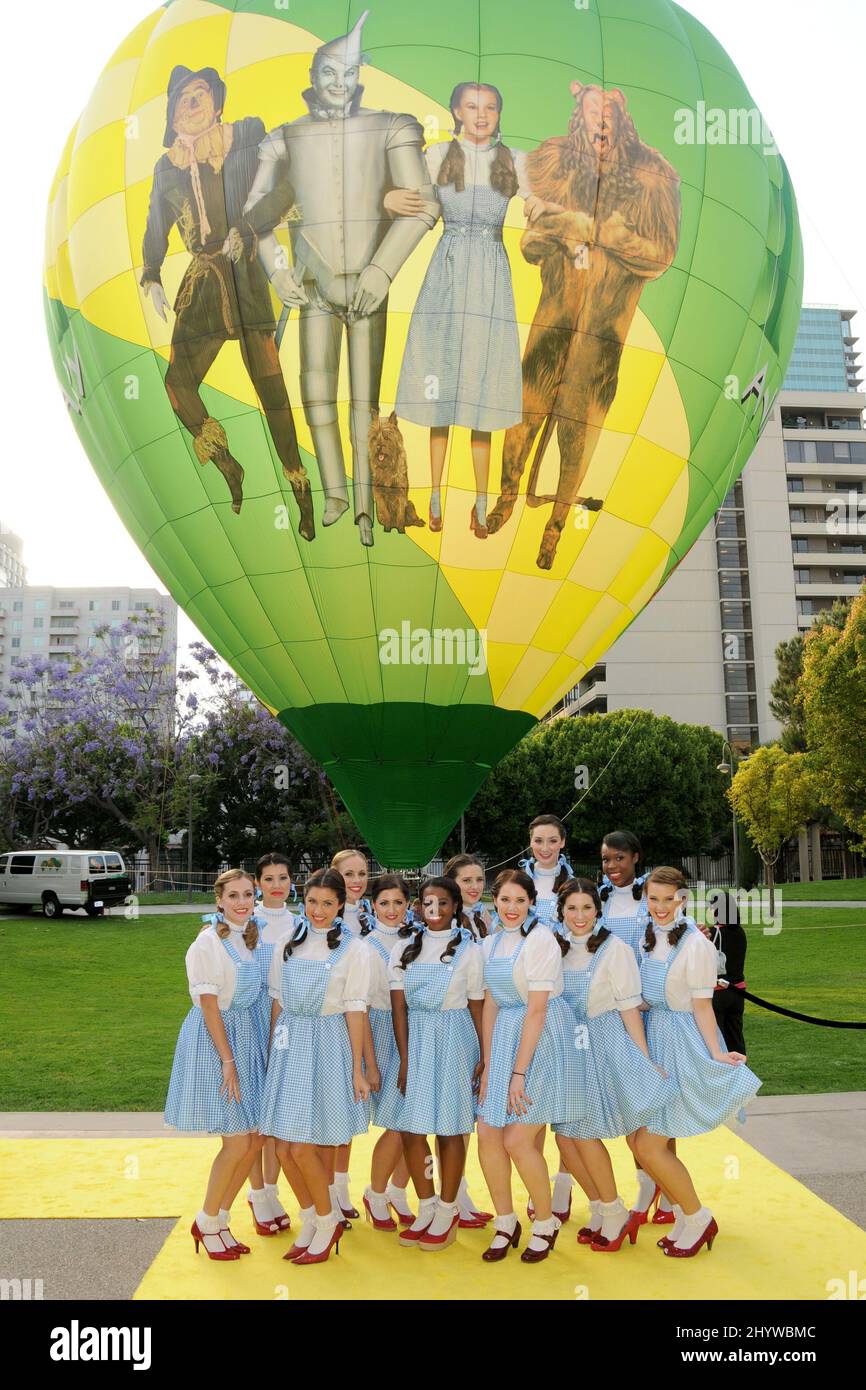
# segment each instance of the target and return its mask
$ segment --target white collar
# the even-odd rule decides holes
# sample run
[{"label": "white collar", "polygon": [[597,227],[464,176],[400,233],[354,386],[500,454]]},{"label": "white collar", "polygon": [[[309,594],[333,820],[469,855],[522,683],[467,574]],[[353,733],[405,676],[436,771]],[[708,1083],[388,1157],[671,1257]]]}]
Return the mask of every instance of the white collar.
[{"label": "white collar", "polygon": [[383,923],[376,916],[375,923],[375,930],[386,935],[399,935],[400,927],[390,927]]}]

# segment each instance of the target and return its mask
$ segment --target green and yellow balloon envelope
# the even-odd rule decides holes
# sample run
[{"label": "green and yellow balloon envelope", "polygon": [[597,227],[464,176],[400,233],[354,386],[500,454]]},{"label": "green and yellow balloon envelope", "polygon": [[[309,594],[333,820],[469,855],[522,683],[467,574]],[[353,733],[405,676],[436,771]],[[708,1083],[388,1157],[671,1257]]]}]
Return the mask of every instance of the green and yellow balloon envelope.
[{"label": "green and yellow balloon envelope", "polygon": [[[522,352],[552,280],[566,285],[562,332],[582,345],[572,379],[555,382],[554,417],[576,420],[578,438],[554,429],[534,480],[529,459],[506,523],[482,540],[468,529],[476,488],[468,428],[451,430],[442,497],[443,527],[384,531],[380,506],[372,547],[362,546],[352,511],[325,528],[322,478],[300,389],[303,355],[297,310],[289,318],[278,357],[312,494],[316,539],[302,538],[297,502],[236,335],[217,350],[200,392],[212,431],[206,448],[175,411],[165,378],[182,313],[161,315],[143,287],[144,242],[157,162],[166,150],[167,94],[175,69],[214,70],[225,84],[224,124],[259,117],[266,132],[306,116],[312,55],[361,20],[363,6],[319,0],[172,0],[138,26],[110,60],[68,142],[50,195],[45,282],[47,317],[55,363],[80,439],[125,525],[160,578],[209,641],[325,767],[380,861],[395,866],[423,863],[435,852],[493,765],[568,692],[633,621],[697,539],[749,458],[787,366],[801,306],[802,250],[795,201],[787,170],[761,123],[744,119],[755,107],[727,53],[687,11],[666,0],[589,0],[585,9],[557,0],[441,0],[435,7],[374,0],[363,28],[362,109],[415,116],[430,147],[451,137],[450,93],[462,81],[489,83],[503,93],[502,137],[513,150],[561,149],[573,135],[585,88],[600,88],[637,137],[649,163],[616,170],[609,144],[598,143],[594,207],[576,202],[580,246],[548,210],[549,245],[531,257],[522,195],[510,202],[503,232]],[[638,264],[634,174],[650,192],[666,180],[669,258],[645,276],[628,317],[606,316],[596,291],[601,270]],[[394,407],[412,313],[444,230],[442,220],[420,238],[391,284],[379,398],[384,420]],[[191,168],[178,161],[190,193],[168,236],[161,283],[176,311],[193,261],[218,289],[238,273],[238,260],[204,248]],[[598,511],[573,505],[546,568],[540,562],[554,503],[575,447],[590,461],[579,493],[602,504]],[[431,482],[428,429],[399,416],[411,503],[429,521]],[[345,342],[336,399],[351,497],[350,390]],[[598,344],[600,380],[616,326],[612,402],[589,405]],[[489,494],[493,511],[509,436],[493,435]],[[243,503],[238,513],[219,456],[243,466]],[[603,223],[608,179],[619,179],[621,215]],[[532,366],[524,369],[523,410],[531,403]],[[302,186],[292,225],[306,225]],[[205,202],[215,161],[202,170]],[[264,282],[275,320],[283,308]],[[532,484],[546,505],[526,502]]]}]

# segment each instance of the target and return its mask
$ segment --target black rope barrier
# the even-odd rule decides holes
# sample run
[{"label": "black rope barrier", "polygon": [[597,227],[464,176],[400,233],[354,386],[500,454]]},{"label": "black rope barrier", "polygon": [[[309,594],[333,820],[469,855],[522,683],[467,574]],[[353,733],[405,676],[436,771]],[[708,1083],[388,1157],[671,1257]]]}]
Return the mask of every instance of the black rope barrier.
[{"label": "black rope barrier", "polygon": [[793,1019],[814,1025],[832,1028],[861,1030],[866,1028],[866,1022],[849,1022],[829,1020],[810,1016],[773,1004],[747,991],[743,991],[744,998],[764,1009]]}]

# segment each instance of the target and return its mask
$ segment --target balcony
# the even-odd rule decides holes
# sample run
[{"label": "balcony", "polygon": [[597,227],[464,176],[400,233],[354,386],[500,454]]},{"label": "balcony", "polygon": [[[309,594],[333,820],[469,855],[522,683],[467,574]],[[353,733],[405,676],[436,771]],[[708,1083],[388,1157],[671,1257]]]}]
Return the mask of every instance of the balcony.
[{"label": "balcony", "polygon": [[862,553],[845,554],[838,552],[812,550],[804,552],[795,552],[792,557],[795,567],[819,566],[823,568],[833,568],[852,569],[858,571],[866,568],[866,547]]},{"label": "balcony", "polygon": [[795,585],[795,593],[797,598],[812,598],[823,602],[827,599],[827,607],[831,606],[832,601],[837,598],[851,599],[856,596],[862,582],[841,583],[830,581],[823,582]]},{"label": "balcony", "polygon": [[791,477],[821,479],[844,482],[850,479],[854,481],[866,478],[866,462],[853,462],[837,461],[829,463],[806,462],[802,463],[787,461],[786,466],[786,476]]},{"label": "balcony", "polygon": [[866,503],[866,493],[857,491],[856,480],[852,479],[852,486],[841,490],[829,489],[818,491],[788,491],[788,502],[791,507],[805,506],[819,507],[827,511],[828,518],[834,514],[839,505],[843,506],[847,505],[849,493],[853,493]]}]

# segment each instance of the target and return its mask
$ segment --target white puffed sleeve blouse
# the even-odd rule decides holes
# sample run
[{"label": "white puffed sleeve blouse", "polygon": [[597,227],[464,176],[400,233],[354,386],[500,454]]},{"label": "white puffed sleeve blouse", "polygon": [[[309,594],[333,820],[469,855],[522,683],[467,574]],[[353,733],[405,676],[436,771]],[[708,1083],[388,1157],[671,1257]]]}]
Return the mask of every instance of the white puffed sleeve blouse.
[{"label": "white puffed sleeve blouse", "polygon": [[[466,1008],[469,1000],[483,1000],[484,994],[482,957],[479,946],[470,942],[462,948],[458,947],[459,955],[442,967],[450,972],[450,980],[443,1003],[443,1010]],[[415,961],[420,964],[439,963],[451,939],[451,931],[434,932],[425,931],[422,938],[422,949]],[[407,972],[411,972],[412,964],[405,972],[399,964],[410,940],[400,939],[392,951],[389,968],[389,984],[391,990],[404,992]]]},{"label": "white puffed sleeve blouse", "polygon": [[[327,930],[310,927],[304,941],[294,945],[289,964],[293,959],[322,961],[328,966],[328,980],[321,1012],[322,1018],[337,1013],[366,1012],[371,982],[370,949],[362,939],[351,937],[347,947],[335,961],[327,940]],[[275,945],[270,966],[268,985],[271,998],[281,1000],[284,949],[291,939],[293,933],[288,933]]]},{"label": "white puffed sleeve blouse", "polygon": [[[642,1001],[640,973],[634,953],[630,946],[612,934],[597,954],[591,979],[587,1011],[588,1017],[593,1018],[607,1012],[638,1008]],[[584,972],[594,963],[587,948],[588,937],[581,939],[569,934],[570,947],[563,959],[563,970]]]},{"label": "white puffed sleeve blouse", "polygon": [[[200,1008],[201,995],[217,995],[219,1009],[224,1012],[231,1003],[236,987],[237,970],[234,962],[219,937],[215,926],[211,925],[200,933],[190,945],[185,957],[190,994],[194,1004]],[[228,939],[242,961],[252,960],[252,954],[244,943],[243,930],[230,927],[230,934]]]},{"label": "white puffed sleeve blouse", "polygon": [[513,982],[522,1000],[527,1003],[529,992],[545,991],[555,998],[563,993],[562,953],[554,933],[545,925],[537,924],[524,939],[520,928],[509,929],[503,928],[482,942],[480,948],[485,965],[495,949],[496,958],[509,959],[517,954],[513,972]]},{"label": "white puffed sleeve blouse", "polygon": [[[715,949],[709,941],[699,930],[695,929],[689,933],[687,938],[680,941],[676,956],[667,973],[665,988],[665,999],[672,1010],[685,1012],[692,1011],[693,1000],[700,998],[711,999],[714,995],[717,976],[717,957]],[[671,953],[672,949],[669,937],[670,930],[654,926],[656,946],[648,958],[664,962]]]}]

